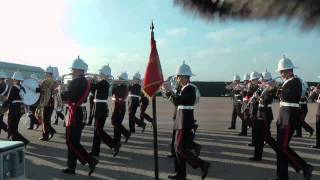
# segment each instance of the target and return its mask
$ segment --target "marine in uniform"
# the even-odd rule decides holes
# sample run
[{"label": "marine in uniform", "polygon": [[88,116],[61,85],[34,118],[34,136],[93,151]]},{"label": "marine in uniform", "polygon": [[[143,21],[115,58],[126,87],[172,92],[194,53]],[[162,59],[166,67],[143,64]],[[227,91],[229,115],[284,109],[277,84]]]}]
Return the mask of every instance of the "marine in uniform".
[{"label": "marine in uniform", "polygon": [[99,156],[101,140],[112,149],[114,150],[114,152],[113,156],[116,156],[118,154],[121,144],[119,143],[115,143],[113,140],[104,130],[105,121],[109,114],[108,101],[109,89],[110,85],[108,81],[108,80],[112,78],[111,71],[111,69],[108,64],[108,66],[104,66],[100,69],[100,73],[98,82],[92,85],[91,89],[91,93],[92,91],[94,95],[94,101],[93,99],[94,105],[94,109],[93,113],[95,120],[94,136],[93,140],[92,149],[90,154],[94,156]]},{"label": "marine in uniform", "polygon": [[181,91],[178,95],[169,90],[171,89],[166,88],[168,92],[166,94],[170,101],[177,106],[177,114],[174,126],[176,130],[175,143],[175,154],[177,161],[176,174],[168,176],[168,178],[173,179],[186,179],[186,161],[194,168],[201,168],[202,172],[202,179],[204,179],[207,175],[210,164],[200,158],[192,152],[193,148],[194,136],[194,126],[195,122],[193,112],[193,108],[196,101],[196,88],[190,82],[190,76],[193,75],[189,66],[184,63],[179,66],[176,72],[178,82],[181,86]]},{"label": "marine in uniform", "polygon": [[[95,94],[94,89],[92,89],[89,94],[89,98],[88,96],[89,102],[89,116],[88,121],[86,125],[91,126],[94,118],[94,110],[95,112],[94,108],[95,102],[94,103]],[[96,84],[97,83],[95,77],[92,80],[92,84]]]},{"label": "marine in uniform", "polygon": [[146,125],[141,119],[137,118],[135,114],[136,114],[137,108],[138,108],[140,103],[141,85],[141,76],[139,73],[135,73],[133,77],[133,79],[132,83],[129,87],[128,103],[129,107],[128,106],[129,120],[129,128],[131,133],[135,133],[135,126],[137,123],[138,127],[141,127],[142,129],[142,133],[145,129]]},{"label": "marine in uniform", "polygon": [[[257,95],[255,93],[259,87],[258,86],[258,80],[260,77],[260,73],[256,72],[252,72],[251,74],[250,72],[250,81],[244,89],[243,92],[243,103],[241,109],[242,114],[243,112],[243,121],[241,131],[239,135],[240,136],[247,136],[248,126],[251,127],[253,127],[254,126],[253,117],[256,116],[258,103],[256,97],[253,95]],[[254,136],[252,136],[252,141],[254,141]],[[252,128],[252,131],[254,131],[254,128]],[[254,132],[252,132],[252,135],[254,135]],[[252,143],[248,145],[253,145],[253,143]]]},{"label": "marine in uniform", "polygon": [[233,104],[232,116],[231,125],[228,129],[236,129],[236,120],[239,115],[239,118],[243,119],[243,117],[241,113],[242,99],[243,98],[241,93],[240,76],[235,74],[233,78],[233,80],[232,84],[228,85],[226,88],[231,91],[232,96]]},{"label": "marine in uniform", "polygon": [[253,72],[251,73],[250,74],[250,84],[248,90],[247,96],[246,97],[248,100],[247,104],[246,104],[248,108],[247,107],[246,123],[251,127],[252,131],[252,139],[251,143],[248,144],[248,146],[254,146],[255,144],[257,131],[256,126],[257,115],[259,102],[258,101],[258,96],[259,83],[259,79],[261,76],[261,74],[257,72]]},{"label": "marine in uniform", "polygon": [[309,97],[309,99],[316,99],[317,106],[316,117],[316,141],[315,145],[313,145],[310,147],[320,149],[320,84],[318,84],[312,91]]},{"label": "marine in uniform", "polygon": [[248,159],[258,161],[262,160],[262,156],[263,152],[264,142],[267,142],[275,151],[279,151],[276,149],[275,140],[271,137],[270,126],[273,119],[272,105],[273,99],[275,95],[275,83],[272,79],[271,73],[270,73],[266,71],[262,73],[262,77],[261,84],[258,90],[256,91],[257,95],[258,106],[258,110],[255,116],[254,117],[255,127],[254,125],[255,131],[254,129],[255,135],[254,134],[255,140],[253,143],[255,148],[254,151],[254,156]]},{"label": "marine in uniform", "polygon": [[8,112],[8,136],[11,140],[16,141],[23,141],[26,147],[26,145],[30,142],[24,136],[20,134],[18,130],[18,126],[20,121],[20,119],[24,112],[24,107],[25,109],[22,99],[23,95],[25,92],[25,90],[23,86],[21,86],[21,81],[25,80],[24,79],[21,73],[22,72],[17,71],[12,75],[13,85],[9,93],[8,98],[3,104],[3,108],[9,107]]},{"label": "marine in uniform", "polygon": [[126,109],[126,99],[128,95],[128,87],[127,83],[128,79],[128,76],[126,72],[119,74],[118,78],[120,82],[115,84],[113,84],[112,91],[112,98],[114,106],[111,118],[112,124],[114,127],[114,142],[117,146],[120,143],[121,139],[121,135],[122,133],[125,137],[125,141],[126,143],[131,135],[131,132],[126,129],[123,125],[122,123],[125,115]]},{"label": "marine in uniform", "polygon": [[314,132],[314,130],[305,120],[306,117],[308,112],[308,104],[307,106],[308,100],[308,87],[307,83],[300,79],[302,84],[302,93],[301,98],[299,103],[300,105],[300,120],[297,126],[296,131],[296,135],[293,137],[302,137],[302,126],[305,130],[305,131],[309,132],[310,136],[312,136]]},{"label": "marine in uniform", "polygon": [[[65,118],[64,114],[62,112],[64,108],[64,104],[61,98],[62,88],[63,85],[62,78],[58,76],[57,78],[56,76],[57,87],[56,87],[54,96],[55,102],[55,109],[56,113],[55,116],[55,120],[53,124],[58,125],[58,122],[59,118],[62,120],[66,119]],[[65,123],[64,124],[65,126]]]},{"label": "marine in uniform", "polygon": [[280,149],[277,153],[277,177],[270,179],[275,180],[289,180],[288,171],[288,162],[292,165],[296,172],[303,171],[304,180],[310,180],[312,175],[313,167],[309,164],[303,159],[292,149],[291,149],[289,144],[295,129],[297,125],[300,120],[299,103],[301,96],[302,90],[302,86],[301,82],[298,78],[294,76],[293,71],[295,67],[290,59],[289,59],[284,56],[279,62],[277,71],[280,71],[281,76],[284,82],[278,93],[280,97],[280,106],[277,124],[277,143]]},{"label": "marine in uniform", "polygon": [[146,110],[149,104],[149,101],[148,96],[147,98],[143,92],[141,92],[140,97],[140,119],[144,124],[144,118],[147,121],[152,124],[153,123],[153,119],[146,113]]},{"label": "marine in uniform", "polygon": [[74,60],[71,68],[73,78],[68,87],[68,90],[62,93],[61,99],[68,102],[69,117],[66,123],[66,142],[68,149],[68,153],[67,168],[63,170],[63,173],[70,174],[75,174],[76,165],[78,160],[84,165],[88,163],[90,169],[88,174],[89,176],[94,172],[95,168],[98,163],[98,160],[94,158],[87,152],[80,142],[82,130],[84,126],[84,120],[86,119],[86,115],[84,106],[89,93],[91,87],[91,83],[85,78],[84,74],[87,70],[88,66],[83,60],[78,57],[78,58]]},{"label": "marine in uniform", "polygon": [[56,131],[51,125],[51,119],[54,108],[54,91],[57,87],[57,83],[53,78],[53,68],[50,66],[48,66],[45,71],[46,75],[45,79],[42,82],[40,86],[40,94],[41,94],[38,106],[36,112],[39,115],[37,116],[43,120],[43,122],[42,137],[38,139],[45,141],[47,141],[51,139],[56,132]]}]

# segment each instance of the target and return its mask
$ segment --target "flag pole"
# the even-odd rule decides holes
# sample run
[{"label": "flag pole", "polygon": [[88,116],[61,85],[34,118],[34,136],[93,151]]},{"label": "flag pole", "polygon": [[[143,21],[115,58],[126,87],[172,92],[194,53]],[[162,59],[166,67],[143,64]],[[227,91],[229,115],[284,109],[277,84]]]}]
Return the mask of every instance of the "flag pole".
[{"label": "flag pole", "polygon": [[[157,131],[157,120],[156,103],[156,96],[155,94],[152,98],[152,102],[153,120],[153,129],[154,147],[154,165],[155,179],[158,180],[159,180],[159,174],[158,151]],[[150,28],[151,30],[151,38],[154,39],[154,29],[153,20]]]},{"label": "flag pole", "polygon": [[152,101],[153,117],[153,128],[154,144],[154,160],[155,166],[154,164],[155,172],[155,179],[158,180],[159,178],[158,156],[158,150],[157,133],[157,126],[156,105],[156,96],[157,95],[153,96]]}]

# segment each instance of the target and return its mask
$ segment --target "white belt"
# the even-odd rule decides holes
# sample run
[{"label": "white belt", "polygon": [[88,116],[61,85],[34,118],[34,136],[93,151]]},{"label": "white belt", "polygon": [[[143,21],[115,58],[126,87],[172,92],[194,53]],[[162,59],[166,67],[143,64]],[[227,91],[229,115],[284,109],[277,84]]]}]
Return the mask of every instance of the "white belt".
[{"label": "white belt", "polygon": [[[82,103],[79,107],[86,107],[86,103]],[[72,103],[72,105],[75,105],[75,103]]]},{"label": "white belt", "polygon": [[241,100],[237,100],[235,101],[242,102],[242,100]]},{"label": "white belt", "polygon": [[241,96],[243,95],[237,94],[236,94],[233,96],[238,96],[236,97]]},{"label": "white belt", "polygon": [[307,102],[301,102],[300,100],[299,104],[307,104]]},{"label": "white belt", "polygon": [[92,101],[96,102],[100,102],[105,103],[109,102],[105,99],[95,99]]},{"label": "white belt", "polygon": [[[257,106],[260,107],[264,108],[265,106],[266,105],[260,104]],[[272,107],[272,104],[268,104],[266,107]]]},{"label": "white belt", "polygon": [[12,103],[23,103],[23,101],[21,100],[13,100]]},{"label": "white belt", "polygon": [[86,103],[83,103],[79,106],[82,107],[86,107]]},{"label": "white belt", "polygon": [[179,110],[180,109],[190,109],[188,110],[194,109],[194,106],[190,106],[178,105],[177,109]]},{"label": "white belt", "polygon": [[121,101],[125,101],[125,98],[118,98],[112,97],[113,102],[114,101],[118,100]]},{"label": "white belt", "polygon": [[140,96],[132,94],[127,95],[130,97],[135,97],[140,98]]},{"label": "white belt", "polygon": [[280,102],[280,107],[284,107],[282,106],[287,107],[299,107],[301,106],[297,103],[292,103],[284,102]]}]

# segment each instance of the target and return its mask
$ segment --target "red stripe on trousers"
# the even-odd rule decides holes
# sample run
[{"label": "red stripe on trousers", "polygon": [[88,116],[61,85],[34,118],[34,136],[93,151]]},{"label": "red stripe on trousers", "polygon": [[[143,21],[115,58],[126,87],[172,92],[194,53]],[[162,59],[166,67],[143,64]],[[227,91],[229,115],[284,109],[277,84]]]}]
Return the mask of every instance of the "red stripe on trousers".
[{"label": "red stripe on trousers", "polygon": [[67,132],[67,144],[70,149],[74,152],[81,163],[83,164],[87,162],[85,157],[81,154],[73,144],[71,140],[71,128],[66,128]]},{"label": "red stripe on trousers", "polygon": [[282,145],[281,145],[283,153],[287,156],[286,157],[291,160],[292,164],[292,166],[296,169],[301,169],[299,164],[297,160],[294,157],[293,158],[289,152],[289,139],[291,128],[291,127],[292,126],[288,125],[283,128],[284,134],[284,141]]}]

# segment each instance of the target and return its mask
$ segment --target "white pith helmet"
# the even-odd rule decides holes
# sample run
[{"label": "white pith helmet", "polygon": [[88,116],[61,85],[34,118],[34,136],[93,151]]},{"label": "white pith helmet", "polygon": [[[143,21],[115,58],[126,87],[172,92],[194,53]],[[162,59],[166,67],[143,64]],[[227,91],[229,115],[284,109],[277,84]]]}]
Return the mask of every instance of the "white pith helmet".
[{"label": "white pith helmet", "polygon": [[3,71],[0,71],[0,78],[1,78],[5,79],[8,78],[7,74]]},{"label": "white pith helmet", "polygon": [[251,72],[250,75],[250,80],[249,78],[250,81],[255,79],[259,79],[261,76],[261,74],[257,72],[253,71],[255,72]]},{"label": "white pith helmet", "polygon": [[46,68],[45,74],[46,73],[51,73],[53,75],[54,72],[53,67],[49,66]]},{"label": "white pith helmet", "polygon": [[12,77],[13,80],[16,80],[23,81],[24,79],[20,71],[16,71],[16,73],[15,71]]},{"label": "white pith helmet", "polygon": [[272,78],[272,77],[271,73],[266,70],[266,71],[262,73],[262,78],[265,80],[271,80]]},{"label": "white pith helmet", "polygon": [[111,73],[111,69],[109,65],[108,63],[108,65],[104,65],[99,71],[100,73],[106,76],[112,76]]},{"label": "white pith helmet", "polygon": [[83,61],[85,60],[80,59],[78,55],[78,58],[74,60],[72,64],[71,69],[83,70],[85,73],[88,69],[88,65]]},{"label": "white pith helmet", "polygon": [[118,74],[118,79],[121,80],[128,80],[128,76],[127,72],[122,72],[119,76]]},{"label": "white pith helmet", "polygon": [[283,55],[283,57],[279,60],[278,65],[278,67],[276,71],[277,72],[282,70],[295,69],[298,67],[295,67],[291,60],[285,57],[287,56]]},{"label": "white pith helmet", "polygon": [[141,76],[139,72],[138,72],[134,74],[133,79],[134,80],[141,80]]},{"label": "white pith helmet", "polygon": [[180,75],[187,76],[195,76],[192,72],[190,66],[186,65],[184,60],[183,63],[179,66],[178,67],[176,70],[175,76],[176,74],[176,76]]},{"label": "white pith helmet", "polygon": [[234,74],[233,79],[233,81],[239,80],[240,82],[240,76],[238,74]]},{"label": "white pith helmet", "polygon": [[247,73],[245,73],[243,77],[244,82],[245,81],[249,81],[250,77],[251,76]]}]

